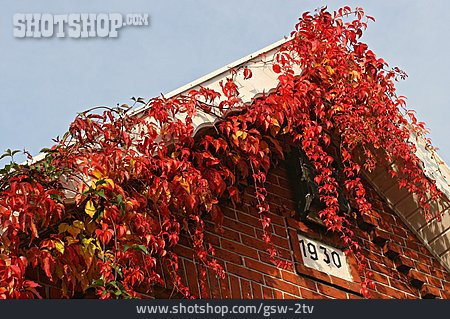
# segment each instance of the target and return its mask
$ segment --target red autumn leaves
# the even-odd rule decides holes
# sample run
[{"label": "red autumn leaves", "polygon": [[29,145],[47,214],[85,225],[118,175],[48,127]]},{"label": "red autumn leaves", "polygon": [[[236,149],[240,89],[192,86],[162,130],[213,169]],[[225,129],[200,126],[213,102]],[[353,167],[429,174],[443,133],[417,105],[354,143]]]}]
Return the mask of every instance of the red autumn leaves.
[{"label": "red autumn leaves", "polygon": [[[62,287],[63,296],[70,297],[77,291],[83,293],[94,287],[99,298],[129,298],[152,292],[155,285],[165,285],[186,297],[193,296],[180,277],[177,245],[182,240],[189,243],[194,252],[201,280],[201,295],[206,297],[206,268],[223,278],[224,271],[205,235],[207,224],[212,219],[218,232],[224,217],[219,205],[229,200],[235,206],[243,202],[242,189],[252,189],[255,197],[254,212],[261,222],[262,238],[273,261],[278,267],[291,267],[288,261],[278,258],[275,246],[271,242],[271,221],[265,181],[270,168],[292,147],[300,147],[314,166],[320,199],[325,207],[319,214],[329,230],[339,233],[343,241],[357,258],[361,272],[367,276],[360,290],[365,296],[373,287],[360,245],[354,238],[352,217],[341,213],[338,201],[340,184],[356,213],[370,214],[372,209],[360,177],[361,167],[372,169],[385,160],[398,162],[402,186],[418,194],[426,210],[426,194],[439,195],[433,183],[424,176],[408,139],[410,133],[406,121],[397,108],[403,106],[403,99],[395,95],[394,79],[402,74],[398,69],[386,70],[387,64],[358,40],[366,26],[363,10],[345,7],[332,14],[322,9],[314,15],[304,13],[293,34],[294,38],[281,47],[270,68],[277,74],[279,82],[275,92],[256,98],[251,105],[243,105],[239,97],[239,89],[232,77],[220,83],[221,92],[201,87],[183,96],[171,98],[160,97],[149,100],[145,113],[131,117],[123,109],[104,108],[102,113],[85,112],[79,115],[59,143],[48,152],[44,160],[30,166],[20,166],[3,174],[0,186],[0,245],[0,298],[25,298],[37,296],[38,283],[27,277],[26,270],[40,268],[53,284]],[[199,109],[219,119],[213,131],[194,137],[193,119]],[[413,130],[420,135],[425,129],[409,112]],[[253,76],[250,68],[244,66],[242,73],[245,80]],[[224,111],[235,107],[239,112],[225,117]],[[68,191],[75,193],[75,203],[67,198]],[[353,12],[356,19],[343,22]],[[300,68],[303,73],[294,75],[294,67]],[[341,170],[335,169],[334,162],[340,162]],[[135,103],[146,103],[138,98]]]}]

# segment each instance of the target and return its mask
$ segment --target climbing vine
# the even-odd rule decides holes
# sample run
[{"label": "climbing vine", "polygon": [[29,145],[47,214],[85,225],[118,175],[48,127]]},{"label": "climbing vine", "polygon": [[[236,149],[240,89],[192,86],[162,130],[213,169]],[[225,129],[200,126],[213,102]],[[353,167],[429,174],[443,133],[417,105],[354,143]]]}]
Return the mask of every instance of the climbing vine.
[{"label": "climbing vine", "polygon": [[[242,102],[234,79],[240,75],[246,80],[252,77],[251,67],[236,68],[221,86],[221,92],[202,87],[172,98],[156,97],[147,102],[142,99],[134,99],[135,104],[145,104],[144,111],[134,113],[126,106],[116,108],[100,107],[79,114],[63,137],[50,149],[46,149],[43,160],[20,165],[12,162],[1,171],[0,190],[0,298],[39,298],[37,281],[31,279],[36,271],[47,281],[61,288],[64,296],[71,297],[77,292],[94,291],[99,298],[132,298],[151,293],[154,286],[168,284],[185,297],[192,297],[189,289],[183,285],[178,269],[178,255],[173,251],[183,235],[187,237],[194,251],[203,279],[208,268],[223,278],[224,271],[214,256],[214,249],[205,239],[205,218],[211,218],[220,233],[223,215],[219,205],[226,200],[238,205],[245,189],[254,191],[257,202],[255,213],[259,218],[268,252],[278,267],[292,267],[277,258],[277,251],[271,243],[270,221],[265,182],[271,166],[293,147],[301,148],[313,166],[320,199],[324,206],[319,215],[329,231],[339,233],[349,252],[355,255],[364,278],[360,292],[366,296],[373,287],[360,246],[352,231],[353,215],[373,213],[360,177],[362,170],[372,171],[381,163],[395,163],[389,170],[409,192],[417,194],[424,212],[429,215],[428,199],[440,196],[435,184],[424,175],[410,136],[424,136],[425,129],[405,107],[405,98],[396,95],[394,81],[406,75],[397,68],[389,69],[387,63],[372,52],[360,39],[370,17],[359,7],[355,10],[345,7],[333,13],[323,10],[303,14],[287,42],[280,48],[270,66],[279,78],[275,92],[255,98],[250,105]],[[216,118],[211,132],[195,134],[194,119],[200,112]],[[339,184],[355,211],[341,213],[338,202]],[[332,164],[337,161],[343,168],[339,173]],[[168,271],[164,278],[162,267]]]}]

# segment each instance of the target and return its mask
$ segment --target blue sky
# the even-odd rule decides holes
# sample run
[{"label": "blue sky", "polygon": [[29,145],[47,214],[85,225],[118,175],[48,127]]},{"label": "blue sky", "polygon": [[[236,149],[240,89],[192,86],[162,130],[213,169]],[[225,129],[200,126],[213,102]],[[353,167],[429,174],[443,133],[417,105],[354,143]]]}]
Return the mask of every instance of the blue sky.
[{"label": "blue sky", "polygon": [[[323,5],[333,9],[345,4],[364,7],[366,13],[375,17],[377,22],[371,23],[363,39],[371,49],[393,66],[398,66],[408,73],[408,79],[397,86],[399,94],[408,96],[408,107],[417,110],[419,120],[425,121],[431,130],[431,138],[446,162],[450,164],[450,102],[449,53],[450,14],[445,1],[349,1],[239,0],[217,1],[213,0],[119,1],[64,1],[0,0],[0,152],[7,148],[28,150],[33,154],[52,144],[51,139],[64,133],[76,113],[97,105],[115,105],[119,103],[128,103],[131,96],[151,97],[168,92],[231,62],[268,45],[289,34],[302,12],[311,11]],[[120,29],[118,38],[102,38],[80,39],[54,37],[46,39],[14,38],[12,18],[15,13],[148,13],[150,18],[150,26],[128,26]]]}]

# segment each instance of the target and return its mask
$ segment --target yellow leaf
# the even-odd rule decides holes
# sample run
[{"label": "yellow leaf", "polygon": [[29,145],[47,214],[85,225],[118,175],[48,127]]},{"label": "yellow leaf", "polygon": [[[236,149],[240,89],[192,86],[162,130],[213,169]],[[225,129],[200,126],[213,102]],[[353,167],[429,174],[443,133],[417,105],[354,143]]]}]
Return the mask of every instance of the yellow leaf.
[{"label": "yellow leaf", "polygon": [[89,269],[92,263],[96,248],[96,243],[94,238],[88,238],[90,239],[83,238],[82,240],[81,253],[85,259],[86,265],[87,265],[87,269]]},{"label": "yellow leaf", "polygon": [[241,140],[245,140],[248,134],[247,133],[247,132],[239,130],[238,130],[235,135],[239,138],[240,137],[243,139]]},{"label": "yellow leaf", "polygon": [[72,244],[80,242],[79,241],[79,240],[74,238],[70,236],[66,236],[65,239],[66,240],[68,245],[72,245]]},{"label": "yellow leaf", "polygon": [[106,183],[108,183],[113,189],[114,187],[114,183],[112,179],[106,178],[104,179]]},{"label": "yellow leaf", "polygon": [[180,184],[187,193],[190,194],[190,185],[188,181],[183,177],[182,177],[179,182]]},{"label": "yellow leaf", "polygon": [[334,69],[328,65],[326,66],[325,67],[330,75],[333,75],[334,73]]},{"label": "yellow leaf", "polygon": [[280,125],[277,119],[275,118],[271,118],[271,119],[270,121],[273,126],[280,127]]},{"label": "yellow leaf", "polygon": [[81,230],[84,230],[85,228],[84,224],[83,222],[79,220],[75,220],[73,223],[73,226]]},{"label": "yellow leaf", "polygon": [[70,234],[74,237],[78,236],[78,234],[82,231],[79,228],[71,226],[69,226],[68,230],[67,230],[69,234]]},{"label": "yellow leaf", "polygon": [[72,226],[68,226],[67,229],[68,232],[74,237],[78,236],[79,233],[83,230],[85,230],[85,227],[83,222],[79,220],[75,220],[72,224]]},{"label": "yellow leaf", "polygon": [[62,254],[64,254],[64,248],[65,250],[64,243],[60,240],[56,240],[54,241],[56,250],[57,250]]},{"label": "yellow leaf", "polygon": [[83,246],[81,247],[86,250],[86,252],[90,255],[88,256],[93,256],[95,252],[96,246],[96,242],[94,238],[84,238],[82,241]]},{"label": "yellow leaf", "polygon": [[92,174],[96,179],[100,179],[104,176],[103,175],[99,170],[94,170],[92,173]]},{"label": "yellow leaf", "polygon": [[280,125],[277,119],[275,118],[271,118],[270,121],[271,126],[270,127],[270,131],[272,136],[276,136],[278,133],[280,129]]},{"label": "yellow leaf", "polygon": [[169,189],[168,189],[165,191],[168,202],[171,198],[171,193]]},{"label": "yellow leaf", "polygon": [[360,73],[358,71],[354,70],[348,73],[352,76],[352,77],[354,81],[358,81],[360,78]]},{"label": "yellow leaf", "polygon": [[85,213],[91,217],[91,219],[94,215],[96,211],[96,209],[92,201],[93,200],[90,200],[86,202],[85,209]]}]

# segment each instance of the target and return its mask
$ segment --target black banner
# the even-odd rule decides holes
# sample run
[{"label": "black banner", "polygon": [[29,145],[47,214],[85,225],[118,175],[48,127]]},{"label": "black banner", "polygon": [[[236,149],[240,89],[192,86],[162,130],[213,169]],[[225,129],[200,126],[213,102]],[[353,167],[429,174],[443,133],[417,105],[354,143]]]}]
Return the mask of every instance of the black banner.
[{"label": "black banner", "polygon": [[0,302],[0,318],[84,318],[155,318],[162,319],[169,318],[173,319],[180,318],[240,318],[244,319],[257,318],[327,318],[331,319],[343,318],[347,319],[352,318],[364,319],[369,318],[419,318],[426,319],[430,317],[442,316],[446,319],[450,310],[450,302],[446,300],[127,300],[115,301],[107,300],[103,301],[95,300],[6,300]]}]

